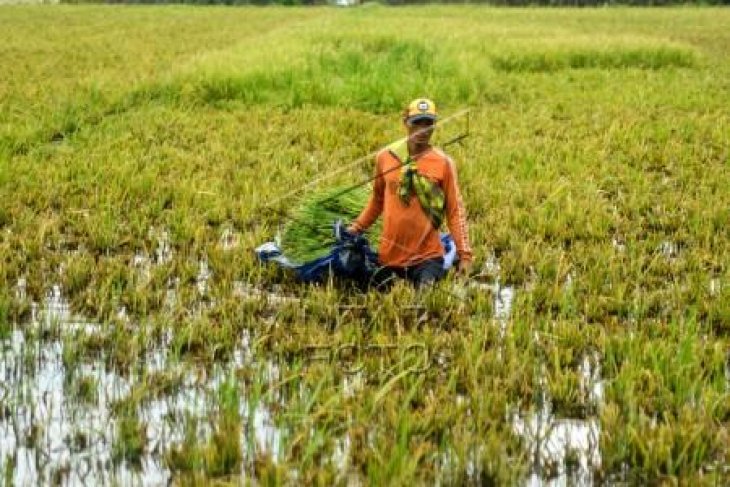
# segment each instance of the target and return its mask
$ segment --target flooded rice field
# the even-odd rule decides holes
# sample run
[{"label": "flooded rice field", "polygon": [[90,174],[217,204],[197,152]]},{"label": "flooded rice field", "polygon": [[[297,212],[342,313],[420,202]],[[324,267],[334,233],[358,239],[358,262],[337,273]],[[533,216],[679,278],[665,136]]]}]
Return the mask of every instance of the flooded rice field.
[{"label": "flooded rice field", "polygon": [[[616,402],[626,398],[616,360],[620,347],[608,337],[578,337],[579,330],[556,321],[542,326],[520,326],[520,309],[541,286],[534,276],[519,287],[503,284],[500,261],[492,254],[473,279],[450,282],[420,295],[404,287],[383,296],[383,311],[391,299],[414,304],[397,304],[396,327],[413,335],[402,343],[387,335],[358,336],[364,326],[378,322],[368,295],[348,295],[327,286],[310,288],[319,299],[283,283],[262,288],[245,281],[233,281],[228,296],[221,296],[210,261],[204,256],[196,260],[189,278],[167,277],[161,312],[173,320],[135,322],[125,306],[118,303],[110,323],[94,322],[75,312],[60,283],[50,285],[41,301],[32,300],[25,277],[18,278],[12,297],[27,319],[14,323],[0,338],[0,377],[2,381],[2,414],[0,418],[0,461],[6,479],[14,485],[162,485],[194,478],[197,472],[234,479],[236,483],[269,478],[297,482],[311,475],[298,461],[303,447],[317,456],[317,469],[325,465],[333,481],[350,485],[368,484],[368,472],[361,468],[362,456],[383,441],[382,425],[365,423],[357,416],[398,409],[396,404],[385,406],[389,392],[398,381],[413,380],[425,402],[453,401],[455,424],[469,425],[481,416],[501,451],[510,444],[501,475],[521,485],[588,485],[636,480],[628,458],[612,459],[605,431],[617,418]],[[429,462],[440,482],[480,483],[494,474],[479,436],[485,426],[473,425],[471,442],[462,445],[444,430]],[[218,309],[218,301],[253,310],[260,323],[256,328],[242,327],[225,336],[225,353],[210,355],[187,330],[174,327],[174,319],[197,320]],[[149,230],[157,238],[152,252],[137,251],[129,262],[129,272],[143,283],[175,259],[167,231]],[[438,346],[440,328],[450,336],[447,312],[464,314],[466,305],[472,306],[466,325],[476,343],[465,342],[459,331],[447,346]],[[727,408],[730,391],[730,353],[722,364],[720,386],[714,408]],[[508,387],[483,417],[481,400],[492,395],[482,388],[493,380]],[[324,384],[339,409],[317,413],[315,404]],[[333,319],[345,330],[349,325],[341,317],[354,321],[356,334],[331,337],[326,322]],[[728,466],[720,460],[699,465],[703,473],[721,479]],[[219,243],[226,253],[239,251],[235,236],[225,232]],[[574,291],[576,277],[568,273],[557,289],[566,297]],[[494,362],[479,370],[497,372],[496,377],[470,375],[486,357]],[[319,337],[304,338],[310,320],[324,327]],[[347,404],[375,396],[370,413]],[[665,259],[677,258],[671,242],[659,247]],[[689,404],[703,404],[702,390],[696,390]],[[328,418],[324,433],[318,431],[317,416]],[[203,322],[202,335],[215,330],[215,322]],[[661,405],[648,427],[658,429]],[[278,333],[280,343],[263,345]],[[446,304],[445,309],[434,309],[433,300]],[[605,367],[614,371],[613,379],[604,377]],[[189,306],[179,314],[182,295]],[[721,286],[714,279],[708,286],[711,291]],[[469,380],[481,385],[470,392]],[[416,329],[424,332],[420,340],[414,338]]]},{"label": "flooded rice field", "polygon": [[[243,332],[230,360],[207,370],[170,356],[171,329],[147,349],[146,354],[123,371],[109,365],[104,349],[91,356],[76,356],[74,341],[98,339],[109,330],[74,314],[59,285],[53,285],[43,303],[32,303],[31,321],[15,326],[0,344],[2,352],[0,363],[3,409],[0,424],[0,459],[13,486],[58,483],[65,485],[166,485],[173,479],[168,455],[190,435],[203,442],[213,432],[208,418],[214,417],[221,391],[242,369],[262,370],[267,383],[280,380],[277,363],[254,358],[248,332]],[[510,423],[513,433],[524,440],[530,460],[530,473],[524,485],[550,485],[568,482],[591,483],[595,469],[600,468],[599,425],[596,417],[583,420],[556,417],[551,409],[550,400],[543,383],[537,412],[521,412],[517,407],[505,412],[505,421]],[[245,425],[238,434],[241,479],[253,474],[250,463],[258,451],[279,459],[282,433],[274,423],[272,410],[261,404],[248,404],[246,391],[241,389],[237,413]],[[586,356],[580,366],[581,390],[597,408],[604,394],[598,355]],[[507,334],[515,289],[494,285],[494,322]],[[263,298],[273,306],[296,299],[248,288],[242,283],[236,283],[234,293],[239,300]],[[350,396],[362,383],[362,374],[358,372],[344,376],[342,388]],[[350,442],[346,435],[333,453],[333,461],[344,467]],[[210,272],[203,261],[195,284],[203,295]],[[134,396],[141,389],[155,390],[152,396],[136,403]],[[16,286],[16,299],[27,299],[22,278]],[[142,268],[148,260],[137,254],[132,264]],[[164,262],[164,254],[159,252],[157,262]],[[169,293],[166,300],[175,301],[174,293]],[[165,386],[165,379],[173,382],[175,386]],[[130,407],[133,425],[128,426]]]},{"label": "flooded rice field", "polygon": [[[8,337],[1,342],[0,374],[3,392],[3,416],[0,422],[0,453],[7,477],[15,485],[61,484],[66,485],[167,485],[172,475],[164,459],[166,452],[185,439],[192,424],[194,438],[202,438],[210,434],[209,419],[213,414],[220,388],[245,363],[252,365],[247,335],[243,334],[230,362],[217,364],[209,372],[169,358],[169,334],[151,346],[138,363],[132,363],[126,371],[109,366],[103,350],[93,357],[75,357],[74,341],[99,339],[105,332],[101,326],[73,315],[58,286],[54,286],[42,306],[34,306],[32,321],[13,329]],[[239,414],[250,423],[250,433],[241,432],[239,440],[242,447],[252,440],[255,448],[276,452],[278,434],[271,421],[270,412],[261,406],[250,408],[242,391]],[[135,404],[133,396],[138,389],[157,388],[150,399]],[[120,409],[131,408],[135,424],[131,433],[126,429],[127,411],[120,415]],[[276,366],[270,363],[268,380],[276,380]],[[165,384],[165,380],[173,380],[174,388]]]},{"label": "flooded rice field", "polygon": [[[7,485],[685,485],[730,485],[730,117],[727,100],[730,71],[730,11],[721,8],[665,9],[511,9],[432,5],[341,9],[17,5],[1,8],[0,23],[7,33],[0,64],[0,193],[0,478]],[[278,237],[304,201],[372,180],[375,152],[403,137],[402,104],[421,95],[436,101],[440,118],[431,140],[453,157],[475,254],[469,278],[454,276],[422,292],[400,282],[387,292],[364,292],[336,279],[317,285],[303,284],[279,266],[261,264],[253,249]]]},{"label": "flooded rice field", "polygon": [[[175,330],[165,329],[144,346],[144,354],[120,368],[109,359],[113,352],[105,347],[91,347],[92,352],[82,352],[79,343],[115,343],[104,337],[116,331],[75,314],[59,285],[52,285],[42,303],[32,302],[29,322],[17,323],[1,341],[0,376],[2,380],[2,417],[0,421],[0,458],[7,478],[15,485],[61,484],[66,485],[166,485],[175,478],[177,455],[188,446],[208,442],[215,433],[224,395],[235,393],[233,415],[241,426],[223,434],[232,435],[235,468],[228,471],[242,479],[257,479],[256,459],[263,455],[274,462],[283,460],[288,427],[275,421],[277,411],[286,407],[286,397],[269,405],[259,400],[261,391],[250,391],[239,378],[253,374],[262,382],[249,388],[259,388],[282,380],[281,366],[288,366],[254,352],[251,333],[245,329],[237,337],[230,359],[207,366],[176,356],[171,345]],[[602,463],[600,410],[604,401],[606,381],[601,375],[601,353],[594,350],[576,360],[577,391],[583,412],[576,417],[563,417],[553,409],[544,363],[535,370],[535,390],[530,403],[508,404],[502,419],[524,450],[525,471],[519,483],[525,485],[589,485],[599,482]],[[497,329],[497,350],[503,350],[510,331],[513,304],[520,291],[497,283],[469,282],[454,288],[453,293],[477,292],[491,297],[492,319],[482,325]],[[255,288],[242,282],[234,282],[232,295],[237,301],[261,301],[274,310],[284,305],[307,306],[300,297]],[[368,482],[351,469],[352,438],[346,434],[337,439],[329,460],[335,467],[338,479],[350,485]],[[170,258],[163,240],[151,259],[139,253],[132,258],[132,268],[143,275]],[[365,368],[352,366],[341,378],[342,396],[352,397],[365,386]],[[206,261],[201,260],[193,284],[201,298],[206,295],[212,273]],[[15,296],[20,301],[28,299],[24,278],[17,281]],[[121,306],[117,313],[121,326],[137,328]],[[476,483],[480,467],[472,462],[466,469],[466,477]],[[170,308],[176,301],[176,285],[170,285],[164,300]],[[492,261],[489,273],[498,273],[496,261]],[[443,453],[442,465],[449,466],[448,453]],[[539,343],[541,335],[535,331],[532,342]],[[295,467],[288,478],[298,478]],[[730,388],[730,368],[726,368],[727,380]],[[334,360],[343,359],[347,353],[337,355]]]}]

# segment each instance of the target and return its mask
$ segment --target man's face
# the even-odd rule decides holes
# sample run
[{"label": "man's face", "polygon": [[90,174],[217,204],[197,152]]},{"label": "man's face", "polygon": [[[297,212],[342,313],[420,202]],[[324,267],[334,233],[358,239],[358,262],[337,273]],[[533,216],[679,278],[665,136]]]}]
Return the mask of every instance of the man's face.
[{"label": "man's face", "polygon": [[418,119],[414,121],[406,122],[406,126],[408,131],[408,139],[420,145],[428,144],[433,133],[434,127],[434,121],[430,119],[425,118],[423,119]]}]

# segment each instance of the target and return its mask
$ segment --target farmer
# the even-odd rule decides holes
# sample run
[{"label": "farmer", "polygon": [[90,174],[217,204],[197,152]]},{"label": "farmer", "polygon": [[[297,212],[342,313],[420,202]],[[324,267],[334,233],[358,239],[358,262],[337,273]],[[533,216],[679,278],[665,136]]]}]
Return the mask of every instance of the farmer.
[{"label": "farmer", "polygon": [[436,106],[430,99],[420,98],[411,102],[403,112],[403,121],[408,137],[380,151],[376,158],[376,175],[372,194],[366,207],[348,228],[349,232],[358,234],[368,229],[382,213],[383,229],[377,254],[382,267],[370,278],[370,284],[379,287],[393,280],[396,276],[409,280],[417,287],[431,284],[444,276],[444,249],[440,239],[439,229],[445,215],[458,252],[457,271],[465,275],[471,266],[472,258],[465,211],[458,186],[455,165],[451,158],[429,143],[437,120]]}]

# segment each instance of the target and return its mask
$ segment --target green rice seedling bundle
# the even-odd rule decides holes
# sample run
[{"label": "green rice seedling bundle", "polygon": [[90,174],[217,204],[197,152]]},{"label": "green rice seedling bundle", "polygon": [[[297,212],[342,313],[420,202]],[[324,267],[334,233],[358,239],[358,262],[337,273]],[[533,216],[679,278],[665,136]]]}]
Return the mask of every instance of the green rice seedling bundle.
[{"label": "green rice seedling bundle", "polygon": [[[337,220],[341,220],[345,225],[349,225],[359,214],[367,203],[371,190],[369,186],[362,186],[346,192],[341,186],[323,193],[313,193],[306,196],[301,200],[299,205],[292,213],[281,234],[280,247],[284,255],[294,262],[303,263],[323,257],[328,253],[335,242],[333,230],[334,224]],[[368,236],[369,242],[373,247],[377,244],[380,234],[380,223],[372,227]]]}]

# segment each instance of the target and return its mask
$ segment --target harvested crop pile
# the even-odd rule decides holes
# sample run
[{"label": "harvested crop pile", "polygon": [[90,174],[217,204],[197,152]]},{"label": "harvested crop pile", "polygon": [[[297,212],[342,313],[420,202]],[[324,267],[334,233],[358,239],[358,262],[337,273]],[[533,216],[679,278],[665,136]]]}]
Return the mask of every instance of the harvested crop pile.
[{"label": "harvested crop pile", "polygon": [[[326,256],[334,242],[333,227],[335,221],[339,219],[348,224],[357,217],[367,203],[371,190],[366,186],[345,192],[341,186],[325,193],[314,193],[303,198],[298,207],[291,215],[291,219],[286,224],[281,235],[280,247],[284,255],[294,262],[304,263]],[[375,223],[368,233],[368,239],[374,247],[380,236],[381,227],[380,223]]]}]

